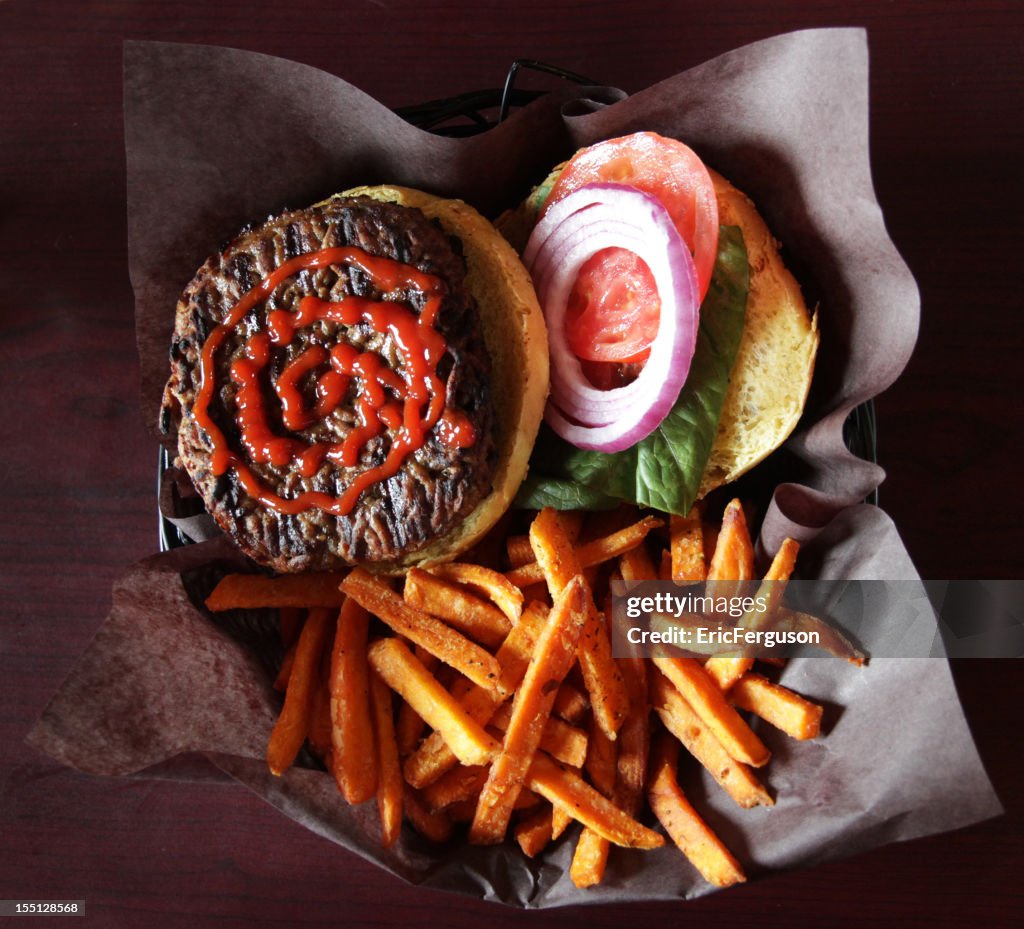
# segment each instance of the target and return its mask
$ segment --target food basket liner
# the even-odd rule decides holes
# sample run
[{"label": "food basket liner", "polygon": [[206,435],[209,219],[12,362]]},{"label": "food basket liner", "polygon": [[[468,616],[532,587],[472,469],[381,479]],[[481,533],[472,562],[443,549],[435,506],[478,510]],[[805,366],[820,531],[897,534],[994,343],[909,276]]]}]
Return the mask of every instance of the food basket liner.
[{"label": "food basket liner", "polygon": [[[859,502],[882,482],[883,470],[847,451],[841,429],[850,410],[885,389],[904,368],[916,338],[920,305],[915,281],[887,235],[871,181],[868,154],[868,50],[862,29],[827,29],[790,33],[737,49],[629,97],[612,87],[562,87],[480,136],[448,139],[417,130],[347,82],[302,64],[233,49],[146,42],[125,45],[125,95],[130,273],[135,294],[144,417],[156,428],[177,296],[205,258],[246,224],[362,183],[398,183],[463,198],[491,217],[518,202],[553,166],[583,144],[641,129],[681,138],[756,201],[819,316],[822,338],[812,392],[800,428],[781,453],[788,481],[776,487],[762,525],[761,544],[772,551],[786,534],[802,540],[802,575],[824,579],[912,580],[918,576],[892,521],[882,510]],[[673,847],[647,852],[613,849],[603,884],[578,891],[567,876],[577,827],[532,861],[512,843],[481,849],[459,840],[432,847],[406,828],[394,850],[382,850],[374,803],[352,808],[340,801],[332,778],[308,758],[278,779],[268,774],[263,757],[280,699],[270,685],[279,656],[272,617],[256,610],[211,617],[194,605],[219,574],[245,563],[225,538],[215,538],[141,561],[114,587],[112,612],[29,736],[31,744],[80,771],[110,775],[209,776],[209,761],[305,826],[409,881],[523,907],[695,897],[713,890]],[[1001,812],[974,745],[945,659],[875,659],[860,670],[837,660],[795,659],[781,680],[826,706],[824,737],[796,744],[766,727],[758,731],[775,754],[765,777],[778,802],[773,809],[740,810],[695,767],[680,770],[686,792],[753,877],[973,823]]]}]

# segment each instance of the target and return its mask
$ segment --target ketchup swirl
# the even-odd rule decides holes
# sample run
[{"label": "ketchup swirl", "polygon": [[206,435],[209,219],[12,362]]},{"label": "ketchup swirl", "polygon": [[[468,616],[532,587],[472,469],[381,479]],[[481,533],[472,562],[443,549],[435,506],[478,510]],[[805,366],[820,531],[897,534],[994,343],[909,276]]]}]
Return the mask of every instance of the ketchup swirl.
[{"label": "ketchup swirl", "polygon": [[[445,408],[445,386],[436,371],[447,343],[434,326],[442,302],[443,284],[438,278],[391,259],[371,256],[359,248],[349,246],[327,248],[289,259],[244,295],[206,339],[200,357],[201,381],[192,412],[212,444],[211,467],[216,477],[232,469],[248,495],[275,510],[293,515],[314,507],[342,517],[351,511],[363,490],[398,473],[407,457],[422,446],[431,429],[439,440],[458,448],[471,446],[477,440],[472,424],[461,413]],[[302,271],[338,264],[359,268],[388,299],[380,301],[351,295],[334,302],[310,295],[301,299],[296,311],[278,310],[267,312],[266,331],[250,335],[241,354],[230,364],[229,377],[236,387],[235,420],[239,430],[240,449],[233,449],[208,412],[217,388],[214,359],[222,343],[252,309],[265,302],[280,284]],[[378,353],[361,351],[341,341],[330,349],[314,344],[297,353],[272,383],[287,436],[274,433],[268,422],[264,384],[273,349],[288,346],[297,331],[324,319],[346,326],[367,323],[378,333],[390,335],[402,359],[401,371],[392,370]],[[309,490],[287,499],[264,486],[251,464],[294,467],[302,477],[313,477],[327,459],[341,468],[355,468],[367,443],[386,431],[393,437],[385,461],[354,476],[340,496]],[[354,407],[359,422],[340,443],[309,443],[297,435],[329,417],[345,398],[354,379],[358,386]],[[401,291],[418,290],[426,302],[418,315],[398,301]],[[314,399],[308,403],[300,384],[315,376]]]}]

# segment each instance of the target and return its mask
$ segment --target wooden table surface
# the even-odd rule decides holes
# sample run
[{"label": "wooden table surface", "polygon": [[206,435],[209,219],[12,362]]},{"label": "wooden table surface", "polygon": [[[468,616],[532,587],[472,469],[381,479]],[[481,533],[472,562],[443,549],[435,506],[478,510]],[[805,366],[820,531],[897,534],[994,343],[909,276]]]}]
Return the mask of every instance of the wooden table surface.
[{"label": "wooden table surface", "polygon": [[655,904],[523,913],[412,888],[300,828],[234,785],[90,778],[60,768],[22,743],[25,733],[109,609],[111,583],[128,565],[155,550],[154,444],[140,419],[125,238],[125,172],[121,99],[121,42],[135,38],[228,45],[292,58],[340,75],[391,107],[500,83],[512,58],[535,56],[633,92],[737,45],[796,28],[851,24],[867,26],[871,53],[871,140],[875,183],[891,234],[921,283],[923,332],[905,376],[878,402],[881,462],[889,473],[881,496],[924,577],[1020,577],[1020,300],[1022,237],[1020,164],[1024,163],[1024,6],[1016,2],[700,3],[385,0],[364,3],[118,2],[0,1],[0,268],[2,423],[0,582],[3,598],[0,731],[0,899],[86,899],[86,926],[135,927],[479,924],[611,927],[646,919],[771,926],[960,926],[973,919],[995,928],[1024,922],[1024,803],[1017,791],[1024,726],[1024,668],[1010,660],[955,662],[955,678],[978,745],[1008,814],[952,834],[889,847],[801,872],[768,877],[688,905]]}]

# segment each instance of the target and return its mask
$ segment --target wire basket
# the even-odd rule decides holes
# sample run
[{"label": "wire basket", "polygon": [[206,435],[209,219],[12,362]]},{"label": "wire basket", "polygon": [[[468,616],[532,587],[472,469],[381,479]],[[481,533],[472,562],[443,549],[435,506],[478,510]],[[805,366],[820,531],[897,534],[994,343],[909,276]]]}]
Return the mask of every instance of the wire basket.
[{"label": "wire basket", "polygon": [[[413,125],[439,135],[454,137],[464,137],[484,132],[506,119],[512,108],[523,106],[545,95],[548,91],[520,89],[515,86],[518,75],[524,70],[536,71],[579,85],[597,85],[599,82],[575,72],[532,59],[517,59],[511,64],[502,87],[468,92],[451,97],[398,108],[394,112]],[[488,111],[497,111],[489,116]]]}]

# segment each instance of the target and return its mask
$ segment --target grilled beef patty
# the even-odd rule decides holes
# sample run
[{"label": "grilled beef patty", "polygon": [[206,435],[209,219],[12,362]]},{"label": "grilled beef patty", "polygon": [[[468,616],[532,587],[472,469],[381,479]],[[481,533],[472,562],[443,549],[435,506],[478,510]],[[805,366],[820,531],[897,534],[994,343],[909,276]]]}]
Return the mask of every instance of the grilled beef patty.
[{"label": "grilled beef patty", "polygon": [[[305,210],[284,213],[241,235],[201,267],[180,298],[170,356],[172,373],[165,394],[164,428],[177,424],[179,455],[212,516],[251,557],[280,571],[331,569],[345,564],[389,562],[417,550],[454,528],[490,490],[495,463],[492,408],[488,392],[489,362],[474,300],[464,286],[465,268],[460,245],[417,210],[362,197],[336,198]],[[214,474],[214,442],[193,413],[202,382],[201,355],[205,342],[243,297],[289,259],[338,246],[355,246],[374,257],[389,258],[441,279],[443,296],[434,326],[448,346],[436,369],[445,389],[446,417],[452,414],[476,439],[465,448],[445,439],[441,427],[428,432],[422,446],[408,454],[397,473],[364,489],[348,512],[340,516],[315,506],[292,514],[260,502],[247,492],[235,466]],[[358,476],[384,462],[398,433],[390,426],[363,444],[354,466],[326,457],[312,476],[302,476],[294,460],[281,464],[253,462],[240,441],[239,387],[232,379],[232,364],[245,357],[250,336],[268,330],[268,316],[278,311],[294,312],[307,294],[334,302],[348,296],[397,301],[419,315],[427,299],[415,287],[384,295],[366,274],[347,263],[302,271],[281,282],[264,302],[257,302],[234,327],[227,329],[212,359],[216,385],[207,411],[231,452],[243,459],[263,489],[288,501],[312,490],[339,499]],[[289,342],[272,345],[266,366],[259,371],[259,389],[268,428],[276,436],[312,443],[340,444],[360,422],[355,405],[360,388],[359,377],[350,378],[344,398],[333,411],[298,431],[286,429],[274,384],[283,370],[310,346],[322,346],[327,353],[341,343],[380,357],[385,367],[402,376],[407,364],[393,337],[360,320],[351,325],[328,319],[296,329]],[[317,382],[331,367],[326,361],[296,382],[307,408],[317,403]]]}]

